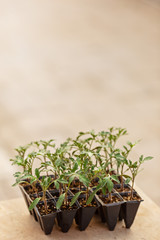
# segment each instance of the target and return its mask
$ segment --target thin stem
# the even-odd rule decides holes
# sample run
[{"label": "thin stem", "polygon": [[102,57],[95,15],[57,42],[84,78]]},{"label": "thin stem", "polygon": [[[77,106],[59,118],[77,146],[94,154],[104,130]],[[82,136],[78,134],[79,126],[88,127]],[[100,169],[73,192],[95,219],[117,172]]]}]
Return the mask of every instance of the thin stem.
[{"label": "thin stem", "polygon": [[121,182],[121,191],[125,190],[124,189],[123,179],[122,175],[120,176]]},{"label": "thin stem", "polygon": [[89,194],[89,190],[87,186],[86,191],[86,202],[88,200]]},{"label": "thin stem", "polygon": [[135,178],[133,177],[132,181],[131,192],[130,200],[134,199],[133,198],[133,192],[134,182]]},{"label": "thin stem", "polygon": [[46,197],[46,190],[43,190],[43,198],[45,210],[46,215],[48,211],[48,209]]},{"label": "thin stem", "polygon": [[62,187],[60,182],[59,189],[59,193],[61,196],[62,192]]},{"label": "thin stem", "polygon": [[110,203],[112,200],[112,195],[110,191],[109,193],[109,197]]},{"label": "thin stem", "polygon": [[67,207],[68,204],[67,203],[67,195],[68,189],[66,185],[65,186],[65,196],[64,203]]},{"label": "thin stem", "polygon": [[121,177],[120,175],[121,182],[121,190],[123,191],[124,190],[123,177],[123,169],[124,165],[123,163],[121,170]]}]

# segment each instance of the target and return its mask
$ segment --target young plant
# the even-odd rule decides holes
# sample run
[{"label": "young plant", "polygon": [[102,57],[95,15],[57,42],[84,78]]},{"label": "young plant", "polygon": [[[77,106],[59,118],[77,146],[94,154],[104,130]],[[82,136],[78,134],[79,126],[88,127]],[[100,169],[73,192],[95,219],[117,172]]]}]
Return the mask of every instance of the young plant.
[{"label": "young plant", "polygon": [[[26,173],[22,173],[18,172],[13,175],[16,177],[16,183],[12,186],[16,186],[18,184],[24,183],[29,184],[33,188],[34,192],[37,196],[37,198],[33,201],[29,207],[29,210],[32,210],[38,203],[41,199],[44,203],[44,207],[46,215],[48,211],[48,209],[46,196],[46,192],[51,184],[53,184],[54,181],[52,181],[50,176],[44,176],[40,177],[40,172],[38,168],[35,169],[35,174],[34,176],[30,174]],[[43,193],[42,197],[43,198],[39,197],[38,190],[36,187],[36,184],[39,183],[41,187]],[[27,179],[31,180],[28,182]]]},{"label": "young plant", "polygon": [[104,156],[104,166],[106,169],[107,174],[109,171],[109,169],[112,169],[114,164],[113,159],[114,161],[114,155],[117,151],[116,147],[115,147],[118,140],[121,136],[127,135],[127,130],[123,128],[116,128],[111,127],[108,131],[102,131],[98,133],[99,139],[98,137],[97,143],[98,141],[101,147],[101,156]]},{"label": "young plant", "polygon": [[16,165],[21,166],[23,171],[21,172],[23,173],[32,175],[33,167],[34,162],[38,155],[39,154],[35,151],[30,152],[29,151],[27,155],[27,151],[32,145],[32,143],[31,143],[27,145],[22,147],[22,146],[19,147],[15,149],[18,153],[18,155],[16,155],[14,159],[10,159],[11,162],[12,160],[12,165]]},{"label": "young plant", "polygon": [[86,186],[87,185],[89,185],[89,182],[87,178],[82,174],[81,174],[74,169],[71,170],[73,171],[69,171],[62,174],[59,179],[56,180],[56,185],[58,180],[58,182],[57,189],[61,190],[60,189],[60,186],[62,183],[63,187],[63,194],[62,191],[56,205],[57,209],[61,209],[60,208],[64,202],[65,207],[66,206],[72,206],[76,201],[82,192],[83,192],[80,188],[80,192],[79,190],[72,199],[70,203],[68,201],[68,192],[70,188],[70,185],[75,181],[73,180],[77,179]]},{"label": "young plant", "polygon": [[97,191],[102,190],[102,194],[106,196],[108,193],[108,198],[109,202],[112,202],[112,193],[111,193],[113,189],[114,186],[113,181],[117,181],[115,182],[119,183],[118,176],[116,175],[110,174],[112,175],[108,174],[106,177],[106,173],[102,174],[101,174],[98,186],[96,188],[91,194],[88,199],[87,204],[88,204],[92,201],[94,197],[97,192]]},{"label": "young plant", "polygon": [[128,141],[126,147],[124,144],[123,149],[124,150],[118,149],[117,154],[116,152],[114,156],[116,160],[117,169],[117,173],[120,177],[121,189],[122,192],[124,189],[124,184],[123,177],[127,178],[127,177],[124,173],[125,169],[124,168],[127,163],[127,159],[129,154],[132,150],[134,146],[138,143],[140,142],[138,141],[134,143],[132,143]]},{"label": "young plant", "polygon": [[113,181],[117,181],[115,182],[119,183],[118,176],[116,175],[110,174],[112,175],[108,174],[108,176],[107,176],[102,179],[101,179],[100,183],[102,187],[101,190],[102,188],[102,192],[105,196],[108,189],[109,196],[108,194],[108,198],[111,203],[112,199],[112,195],[111,193],[113,189],[114,185]]},{"label": "young plant", "polygon": [[131,188],[131,193],[130,197],[131,201],[133,198],[133,191],[135,180],[136,177],[141,170],[140,169],[141,165],[146,161],[150,160],[154,157],[149,156],[147,157],[143,157],[145,156],[141,155],[138,160],[138,161],[133,162],[130,160],[127,161],[127,163],[128,169],[126,171],[130,170],[131,176],[127,176],[127,180],[129,181],[130,180],[132,181]]},{"label": "young plant", "polygon": [[30,176],[30,178],[31,184],[35,182],[40,184],[40,185],[42,189],[43,194],[42,198],[38,197],[38,195],[37,193],[37,197],[32,203],[29,207],[29,210],[31,210],[37,205],[40,200],[42,200],[44,203],[44,207],[46,215],[48,211],[48,209],[46,196],[46,192],[51,184],[55,181],[51,180],[51,176],[44,176],[40,177],[40,172],[38,168],[36,168],[35,171],[35,176]]},{"label": "young plant", "polygon": [[15,148],[16,152],[18,153],[15,157],[14,159],[10,159],[10,160],[12,163],[12,165],[16,165],[22,167],[24,173],[27,169],[28,161],[26,157],[25,158],[26,152],[31,145],[32,144],[28,144],[24,146],[20,146],[17,148]]},{"label": "young plant", "polygon": [[41,161],[41,168],[43,168],[44,169],[47,176],[48,176],[48,172],[51,171],[51,170],[47,168],[51,166],[51,158],[53,153],[51,153],[50,149],[55,151],[55,146],[54,139],[50,139],[52,140],[46,141],[42,140],[33,142],[33,146],[34,145],[36,146],[38,150],[37,154],[37,158]]}]

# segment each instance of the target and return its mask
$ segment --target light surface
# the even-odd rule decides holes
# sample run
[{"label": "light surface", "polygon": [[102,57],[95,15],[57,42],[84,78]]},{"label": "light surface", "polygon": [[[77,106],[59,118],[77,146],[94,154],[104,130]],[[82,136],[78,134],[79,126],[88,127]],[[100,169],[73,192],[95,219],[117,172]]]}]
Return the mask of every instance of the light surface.
[{"label": "light surface", "polygon": [[141,143],[134,150],[132,158],[136,159],[141,154],[154,156],[154,160],[146,163],[137,180],[137,184],[155,201],[160,205],[160,192],[159,188],[160,176],[160,66],[160,1],[148,0],[135,0],[131,1],[125,0],[44,0],[10,0],[4,1],[0,0],[0,200],[19,197],[19,189],[10,187],[14,180],[12,175],[16,168],[11,168],[8,159],[14,156],[14,148],[34,140],[56,138],[58,143],[65,140],[68,136],[73,137],[80,131],[93,129],[97,131],[106,129],[111,126],[117,126],[126,127],[130,134],[124,141],[142,139]]},{"label": "light surface", "polygon": [[75,223],[72,226],[68,233],[62,233],[57,225],[55,225],[51,234],[46,236],[41,229],[39,224],[30,216],[26,207],[23,199],[16,199],[0,202],[0,233],[1,239],[6,240],[17,240],[15,239],[32,240],[39,239],[43,240],[47,239],[62,240],[60,239],[67,240],[82,240],[80,239],[89,240],[109,240],[113,239],[122,240],[136,240],[134,239],[143,240],[159,240],[160,232],[160,208],[150,199],[138,189],[138,191],[144,200],[141,204],[138,210],[135,221],[130,229],[126,229],[124,226],[124,222],[118,222],[114,231],[109,231],[106,225],[102,223],[99,217],[94,217],[91,222],[88,228],[84,231],[79,231]]}]

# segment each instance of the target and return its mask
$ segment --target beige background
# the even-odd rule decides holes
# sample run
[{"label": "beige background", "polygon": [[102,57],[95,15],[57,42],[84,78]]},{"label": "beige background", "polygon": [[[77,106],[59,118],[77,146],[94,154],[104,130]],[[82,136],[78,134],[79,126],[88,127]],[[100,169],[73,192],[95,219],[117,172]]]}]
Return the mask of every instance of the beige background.
[{"label": "beige background", "polygon": [[58,143],[69,136],[74,137],[78,131],[91,129],[104,130],[111,126],[117,126],[126,127],[130,134],[125,140],[132,140],[143,139],[132,155],[136,159],[141,153],[154,156],[154,160],[146,163],[145,169],[138,177],[136,182],[154,201],[160,205],[160,191],[159,187],[160,177],[160,70],[160,2],[155,0],[67,0],[47,0],[43,1],[39,0],[9,0],[4,1],[0,0],[0,200],[3,200],[20,196],[19,189],[10,187],[13,181],[12,173],[17,169],[10,167],[8,159],[14,155],[13,149],[20,144],[25,144],[32,140],[56,138]]}]

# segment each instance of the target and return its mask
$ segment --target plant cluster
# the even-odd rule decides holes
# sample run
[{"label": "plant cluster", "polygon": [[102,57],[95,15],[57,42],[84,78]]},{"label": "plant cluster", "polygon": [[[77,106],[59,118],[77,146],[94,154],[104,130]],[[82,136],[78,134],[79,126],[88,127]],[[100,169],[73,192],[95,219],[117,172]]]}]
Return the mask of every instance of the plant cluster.
[{"label": "plant cluster", "polygon": [[[133,192],[135,179],[140,170],[141,165],[146,161],[153,158],[149,156],[145,158],[142,154],[137,161],[132,161],[129,156],[129,155],[133,148],[138,142],[133,143],[128,142],[121,147],[117,147],[117,143],[120,137],[127,135],[127,130],[123,128],[116,128],[112,127],[107,130],[96,133],[94,131],[80,132],[75,139],[68,138],[67,140],[58,147],[56,147],[55,140],[52,139],[48,141],[34,141],[27,145],[22,147],[16,148],[17,155],[11,161],[13,165],[18,165],[22,170],[14,174],[16,181],[14,185],[20,184],[23,185],[29,185],[37,196],[28,209],[32,210],[37,205],[39,201],[43,201],[44,203],[46,215],[48,211],[46,192],[49,189],[57,189],[59,192],[59,197],[55,208],[60,209],[62,205],[68,206],[73,206],[74,204],[81,194],[85,194],[86,200],[86,205],[89,205],[92,201],[97,191],[101,190],[103,194],[107,196],[110,201],[112,198],[112,191],[115,183],[119,183],[122,191],[125,183],[131,182],[130,199],[133,200]],[[74,188],[78,189],[71,201],[68,200],[68,192]],[[44,196],[40,197],[37,185],[41,188]]]}]

